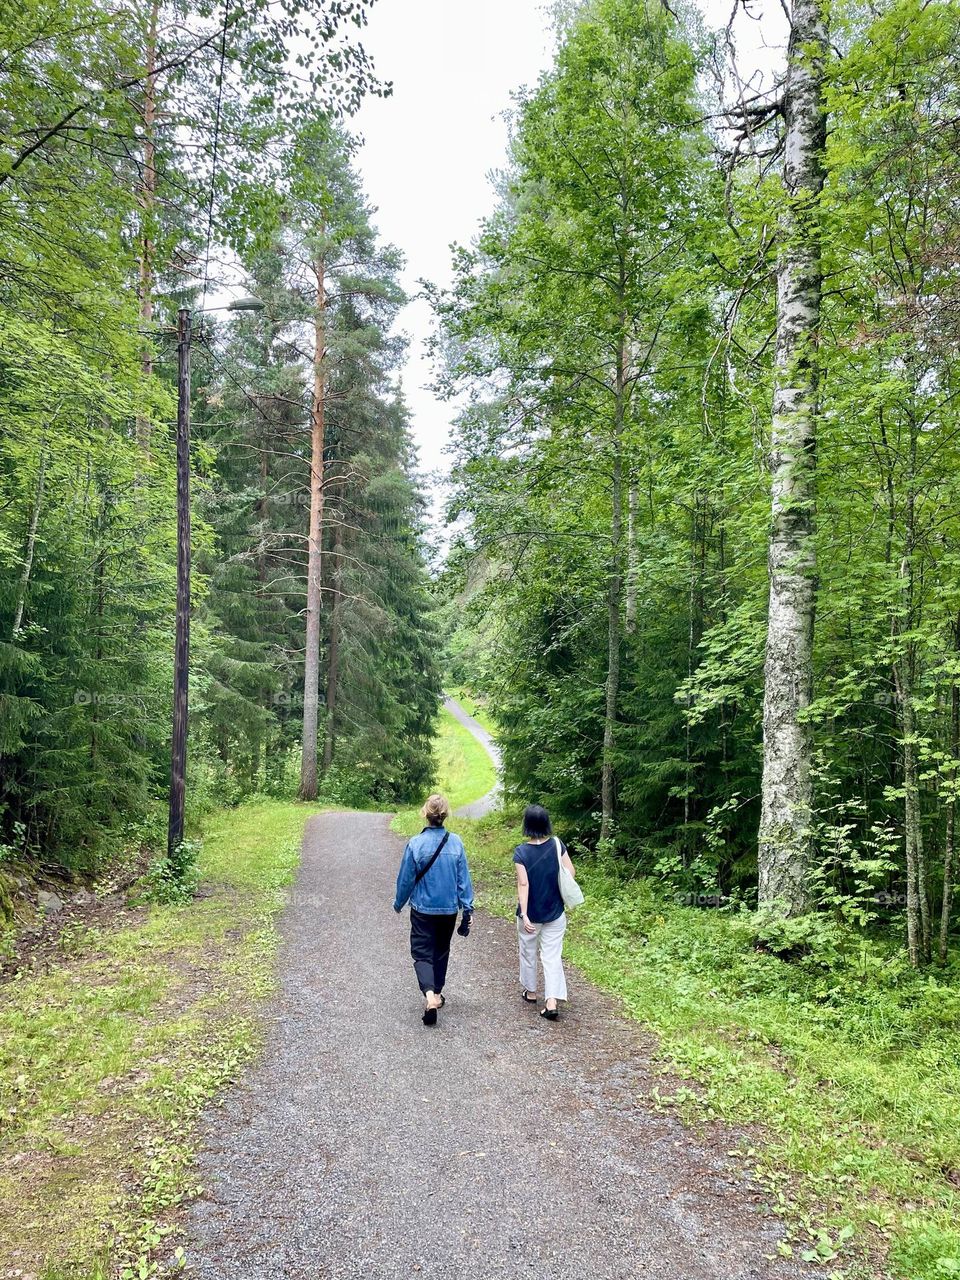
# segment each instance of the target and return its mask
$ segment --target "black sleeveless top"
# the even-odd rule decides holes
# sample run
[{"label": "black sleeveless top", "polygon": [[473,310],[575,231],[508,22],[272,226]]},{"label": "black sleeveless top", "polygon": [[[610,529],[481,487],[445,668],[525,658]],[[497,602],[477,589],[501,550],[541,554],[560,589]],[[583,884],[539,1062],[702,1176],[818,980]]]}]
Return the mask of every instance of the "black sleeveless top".
[{"label": "black sleeveless top", "polygon": [[[559,886],[559,861],[557,848],[558,840],[553,836],[541,844],[523,843],[515,849],[513,861],[525,867],[529,883],[528,916],[531,922],[545,924],[556,920],[564,913],[564,905]],[[566,853],[566,849],[561,840],[560,845],[561,854]],[[521,911],[518,904],[517,915]]]}]

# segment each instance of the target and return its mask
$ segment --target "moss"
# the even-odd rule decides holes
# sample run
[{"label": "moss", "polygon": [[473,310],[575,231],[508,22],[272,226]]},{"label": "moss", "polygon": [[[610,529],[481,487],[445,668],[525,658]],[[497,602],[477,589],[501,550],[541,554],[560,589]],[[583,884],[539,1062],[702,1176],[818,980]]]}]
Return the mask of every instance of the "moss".
[{"label": "moss", "polygon": [[14,917],[14,898],[17,887],[16,882],[0,869],[0,922],[11,922]]}]

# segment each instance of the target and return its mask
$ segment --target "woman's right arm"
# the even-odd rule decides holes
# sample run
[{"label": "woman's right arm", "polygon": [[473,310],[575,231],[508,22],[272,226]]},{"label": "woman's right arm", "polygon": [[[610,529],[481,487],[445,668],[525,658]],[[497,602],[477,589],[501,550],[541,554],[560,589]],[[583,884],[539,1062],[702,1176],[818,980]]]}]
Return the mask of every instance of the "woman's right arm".
[{"label": "woman's right arm", "polygon": [[405,848],[398,876],[394,908],[395,912],[399,913],[406,904],[413,889],[416,873],[416,865],[410,843]]}]

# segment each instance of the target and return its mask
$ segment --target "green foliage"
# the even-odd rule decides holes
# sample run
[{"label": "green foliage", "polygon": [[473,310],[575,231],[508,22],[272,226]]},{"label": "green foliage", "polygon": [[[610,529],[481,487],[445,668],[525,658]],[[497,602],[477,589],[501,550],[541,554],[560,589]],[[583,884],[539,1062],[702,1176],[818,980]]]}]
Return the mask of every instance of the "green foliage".
[{"label": "green foliage", "polygon": [[199,860],[202,846],[200,841],[182,840],[168,855],[155,858],[150,864],[144,879],[144,886],[148,900],[159,903],[177,903],[188,902],[195,894],[200,882]]},{"label": "green foliage", "polygon": [[[338,128],[318,126],[299,137],[287,156],[287,187],[282,233],[250,259],[250,289],[266,303],[264,313],[233,325],[225,356],[213,367],[200,435],[216,454],[203,508],[217,539],[209,557],[210,588],[204,603],[208,640],[200,712],[204,729],[206,777],[223,779],[225,793],[281,792],[288,783],[291,754],[300,741],[303,679],[303,603],[306,593],[306,534],[310,497],[310,434],[315,392],[317,325],[321,327],[325,449],[322,545],[322,669],[328,706],[320,729],[327,755],[324,799],[360,807],[409,799],[428,785],[431,766],[430,741],[439,692],[439,667],[424,553],[420,496],[415,485],[407,412],[392,381],[403,347],[389,334],[403,296],[398,284],[399,254],[378,243],[351,160],[353,141]],[[323,265],[323,306],[317,315],[317,268]]]},{"label": "green foliage", "polygon": [[341,295],[330,309],[338,337],[328,352],[341,402],[344,467],[368,502],[358,520],[367,545],[348,549],[381,613],[362,620],[379,642],[366,670],[344,673],[351,692],[377,663],[392,669],[383,700],[343,701],[344,751],[387,780],[378,797],[416,788],[429,773],[429,734],[439,680],[431,662],[427,596],[405,415],[390,381],[399,345],[387,335],[400,301],[397,252],[378,246],[349,157],[354,144],[335,122],[367,94],[384,92],[358,39],[370,0],[346,6],[324,0],[258,0],[242,5],[27,0],[0,12],[0,484],[0,842],[20,857],[44,857],[87,872],[109,857],[122,827],[164,796],[168,785],[175,575],[175,347],[168,334],[178,305],[211,306],[216,260],[239,252],[269,310],[260,325],[243,318],[224,336],[211,321],[196,322],[193,355],[193,610],[189,800],[191,818],[255,791],[290,793],[290,754],[298,737],[303,634],[303,554],[310,392],[308,342],[313,314],[293,259],[307,246],[341,254]]},{"label": "green foliage", "polygon": [[[473,247],[457,250],[455,288],[436,297],[447,387],[469,396],[457,425],[452,515],[459,523],[445,582],[462,619],[449,647],[450,675],[487,697],[497,716],[510,797],[543,800],[578,838],[596,847],[600,830],[602,766],[613,763],[614,811],[606,845],[674,889],[755,903],[769,508],[769,446],[782,127],[779,111],[746,132],[736,162],[697,73],[711,41],[661,7],[597,0],[569,14],[553,67],[517,107],[511,165]],[[892,0],[879,6],[830,5],[837,45],[825,73],[829,127],[821,221],[826,280],[821,337],[816,539],[818,572],[813,707],[815,801],[812,899],[825,916],[875,934],[903,927],[907,837],[919,850],[927,954],[953,849],[960,740],[954,698],[960,641],[957,260],[953,250],[960,184],[956,145],[958,8]]]}]

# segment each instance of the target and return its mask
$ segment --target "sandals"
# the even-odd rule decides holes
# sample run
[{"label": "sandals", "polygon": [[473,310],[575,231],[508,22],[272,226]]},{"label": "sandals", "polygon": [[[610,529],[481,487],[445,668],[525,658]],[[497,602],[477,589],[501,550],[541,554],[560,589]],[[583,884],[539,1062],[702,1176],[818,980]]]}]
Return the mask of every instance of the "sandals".
[{"label": "sandals", "polygon": [[438,1018],[438,1013],[445,1003],[445,999],[442,993],[438,997],[439,1003],[434,1005],[430,1005],[425,1008],[422,1017],[423,1025],[430,1026],[436,1025]]},{"label": "sandals", "polygon": [[528,1004],[538,1004],[538,998],[535,994],[531,997],[526,990],[521,990],[521,999]]},{"label": "sandals", "polygon": [[545,1006],[540,1012],[540,1016],[551,1021],[557,1020],[559,1012],[558,1008],[550,1009]]}]

